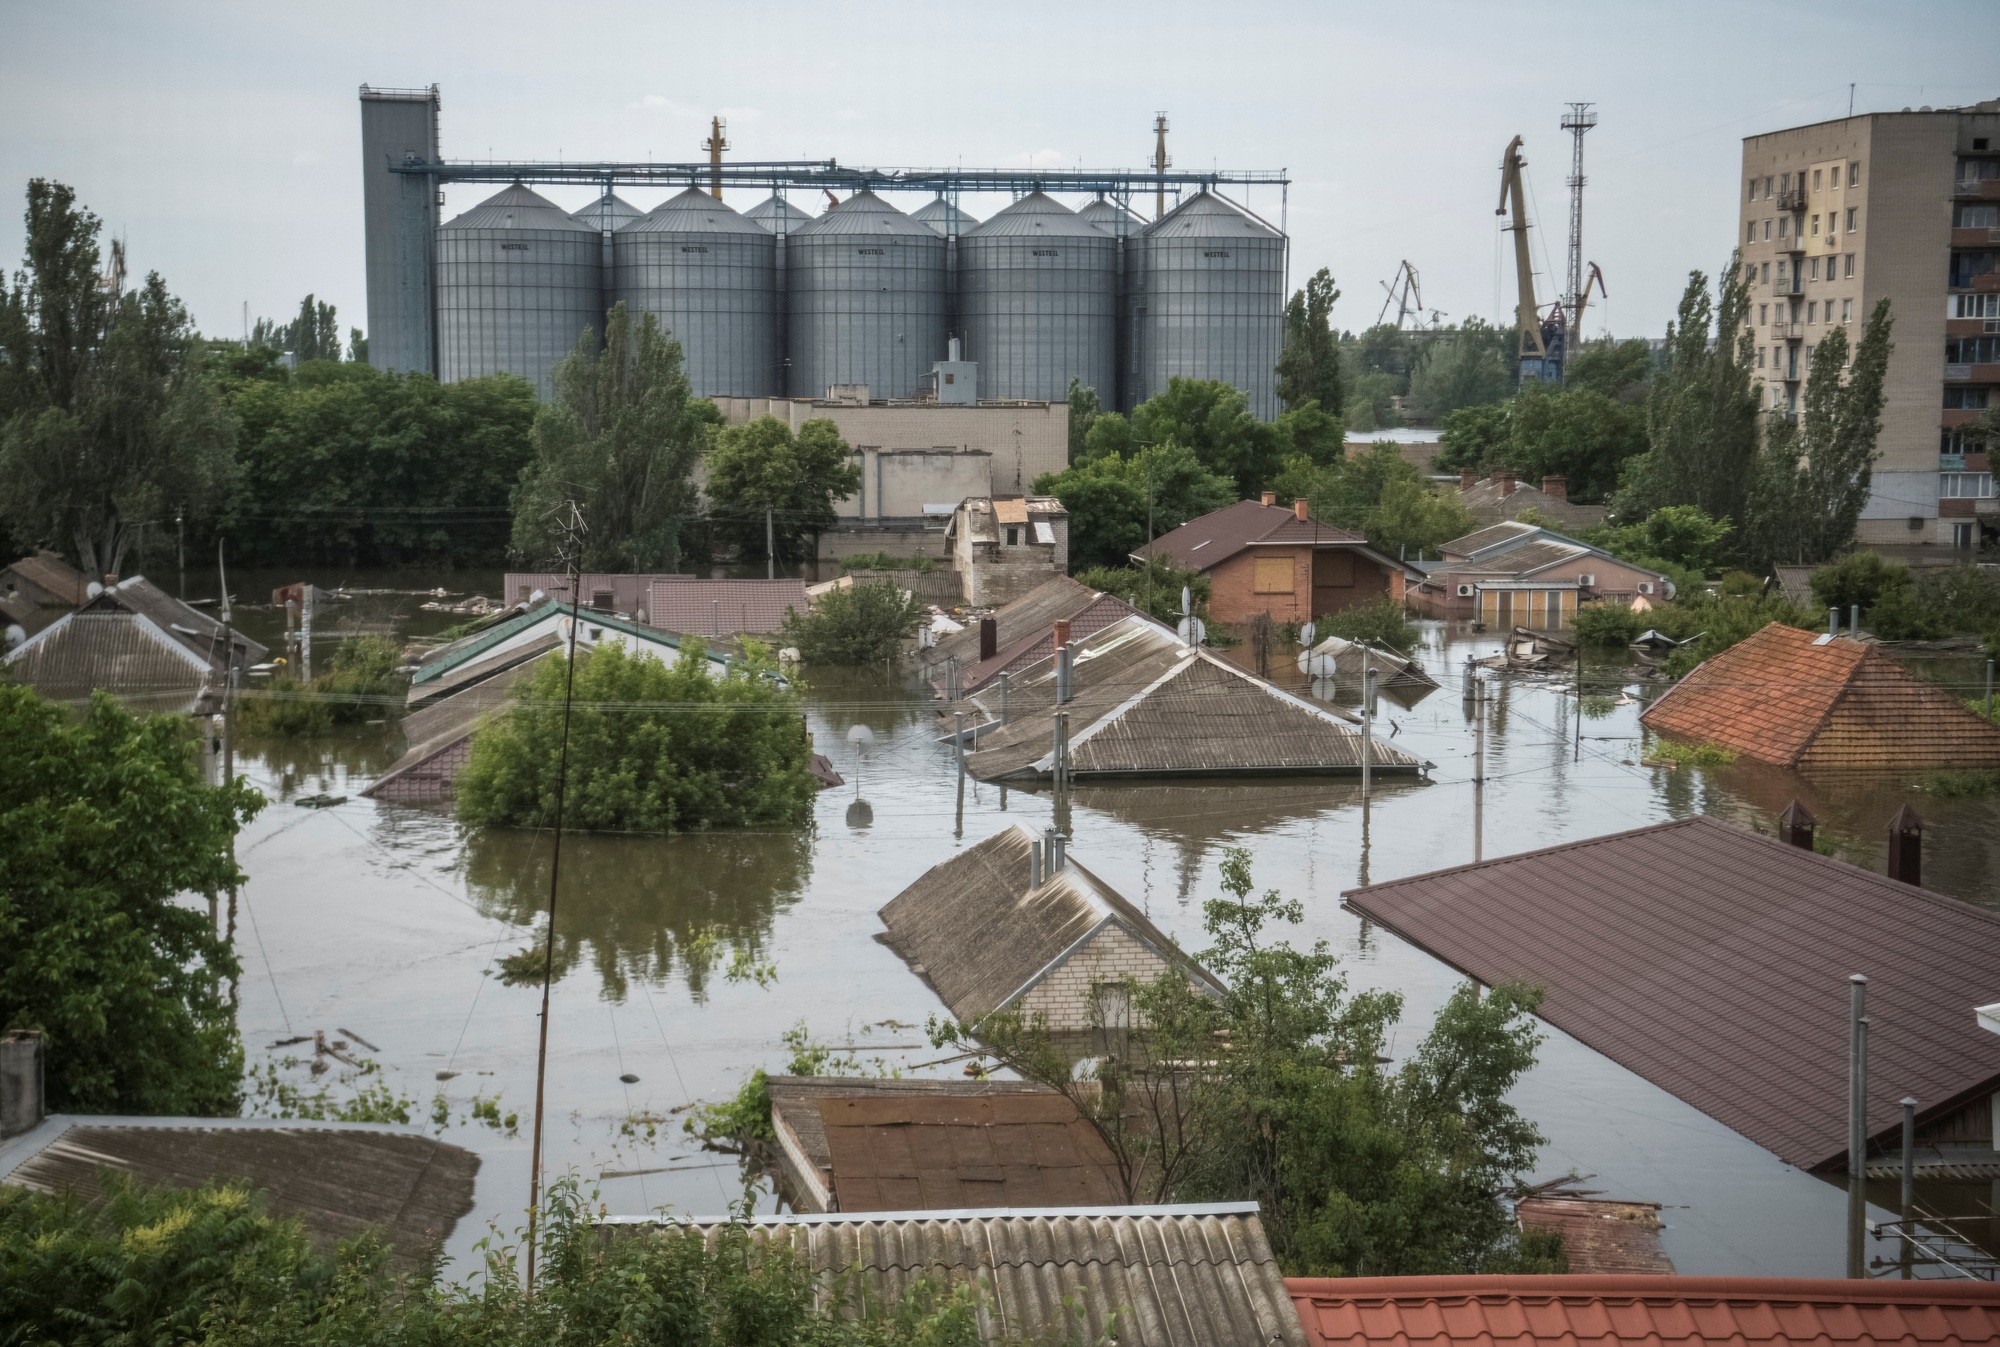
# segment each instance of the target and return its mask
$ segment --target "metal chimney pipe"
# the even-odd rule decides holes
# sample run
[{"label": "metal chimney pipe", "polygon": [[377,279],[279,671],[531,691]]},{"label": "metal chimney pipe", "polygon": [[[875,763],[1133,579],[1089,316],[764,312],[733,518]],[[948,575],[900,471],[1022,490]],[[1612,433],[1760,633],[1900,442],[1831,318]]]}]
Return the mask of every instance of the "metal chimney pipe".
[{"label": "metal chimney pipe", "polygon": [[997,620],[990,616],[979,618],[979,657],[981,661],[993,659],[997,652]]},{"label": "metal chimney pipe", "polygon": [[1850,1073],[1848,1171],[1851,1177],[1864,1175],[1867,1147],[1866,1110],[1866,1068],[1867,976],[1857,973],[1850,976]]},{"label": "metal chimney pipe", "polygon": [[1031,854],[1030,858],[1031,870],[1031,889],[1039,888],[1043,882],[1043,844],[1041,840],[1035,838],[1031,843]]},{"label": "metal chimney pipe", "polygon": [[1057,873],[1066,868],[1066,844],[1068,839],[1066,834],[1059,832],[1053,833],[1054,841],[1054,863],[1053,868]]},{"label": "metal chimney pipe", "polygon": [[1778,834],[1781,841],[1808,850],[1813,850],[1816,827],[1816,820],[1798,799],[1793,799],[1778,817]]},{"label": "metal chimney pipe", "polygon": [[1043,847],[1044,865],[1043,882],[1052,879],[1059,866],[1059,849],[1057,843],[1058,834],[1053,826],[1045,829]]},{"label": "metal chimney pipe", "polygon": [[1829,608],[1829,624],[1828,633],[1829,637],[1838,637],[1840,630],[1840,613],[1837,605]]},{"label": "metal chimney pipe", "polygon": [[1912,1096],[1906,1096],[1900,1101],[1903,1115],[1900,1213],[1905,1220],[1909,1218],[1913,1207],[1914,1187],[1915,1111],[1919,1101]]},{"label": "metal chimney pipe", "polygon": [[1851,634],[1858,636],[1860,629],[1860,621],[1861,607],[1857,602],[1850,606],[1849,630]]}]

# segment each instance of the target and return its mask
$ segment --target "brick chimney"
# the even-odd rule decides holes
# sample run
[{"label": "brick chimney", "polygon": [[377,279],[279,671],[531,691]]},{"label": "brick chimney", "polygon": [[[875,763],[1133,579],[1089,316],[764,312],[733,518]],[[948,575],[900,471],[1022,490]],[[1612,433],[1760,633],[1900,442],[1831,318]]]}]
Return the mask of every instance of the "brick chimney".
[{"label": "brick chimney", "polygon": [[1567,501],[1566,477],[1559,475],[1547,475],[1542,478],[1541,491],[1558,501]]},{"label": "brick chimney", "polygon": [[42,1037],[39,1030],[20,1029],[8,1032],[0,1041],[0,1138],[18,1135],[39,1126],[45,1116],[45,1108]]},{"label": "brick chimney", "polygon": [[1302,497],[1294,500],[1292,507],[1296,519],[1301,522],[1309,520],[1309,505],[1307,500]]},{"label": "brick chimney", "polygon": [[1273,491],[1264,491],[1261,496],[1261,504],[1267,507],[1274,507],[1276,504],[1276,493]]},{"label": "brick chimney", "polygon": [[1889,823],[1887,870],[1888,877],[1915,886],[1921,885],[1921,849],[1923,824],[1911,808],[1905,803]]},{"label": "brick chimney", "polygon": [[983,661],[992,659],[997,653],[997,618],[986,616],[979,619],[979,659]]},{"label": "brick chimney", "polygon": [[1058,649],[1070,642],[1070,622],[1067,618],[1054,621],[1053,628],[1053,644]]},{"label": "brick chimney", "polygon": [[1798,799],[1793,799],[1778,817],[1778,835],[1780,840],[1803,849],[1813,850],[1816,820]]},{"label": "brick chimney", "polygon": [[1503,499],[1513,493],[1517,485],[1515,472],[1510,468],[1497,468],[1490,474],[1490,481],[1494,483],[1498,489],[1498,495]]},{"label": "brick chimney", "polygon": [[1477,484],[1477,472],[1469,467],[1462,470],[1460,477],[1460,489],[1464,491],[1473,489]]}]

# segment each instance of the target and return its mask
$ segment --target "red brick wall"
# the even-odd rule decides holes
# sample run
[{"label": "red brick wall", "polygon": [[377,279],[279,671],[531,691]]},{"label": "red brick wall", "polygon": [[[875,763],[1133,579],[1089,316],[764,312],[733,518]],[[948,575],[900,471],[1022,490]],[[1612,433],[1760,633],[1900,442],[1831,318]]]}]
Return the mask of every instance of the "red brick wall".
[{"label": "red brick wall", "polygon": [[[1317,612],[1311,612],[1312,548],[1253,547],[1238,553],[1208,571],[1212,586],[1210,613],[1215,620],[1230,624],[1245,623],[1261,612],[1269,612],[1275,622],[1299,621],[1328,612],[1377,601],[1385,594],[1401,598],[1401,572],[1389,570],[1359,552],[1343,553],[1352,558],[1352,586],[1321,587]],[[1256,593],[1255,559],[1285,556],[1292,562],[1293,593]]]}]

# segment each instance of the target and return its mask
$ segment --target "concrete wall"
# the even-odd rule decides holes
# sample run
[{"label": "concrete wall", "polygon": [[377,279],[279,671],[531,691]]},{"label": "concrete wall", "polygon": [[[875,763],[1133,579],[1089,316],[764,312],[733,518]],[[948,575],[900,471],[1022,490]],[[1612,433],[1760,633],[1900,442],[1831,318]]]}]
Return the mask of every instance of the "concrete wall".
[{"label": "concrete wall", "polygon": [[[844,519],[905,520],[925,518],[927,506],[954,506],[969,496],[987,496],[994,473],[993,457],[985,451],[947,447],[935,449],[892,449],[867,447],[859,449],[855,457],[863,476],[860,493],[836,505],[836,514]],[[941,528],[950,515],[939,515],[936,521]]]},{"label": "concrete wall", "polygon": [[[1232,624],[1246,623],[1260,612],[1269,612],[1275,622],[1301,621],[1327,613],[1374,602],[1387,595],[1402,598],[1402,572],[1385,568],[1368,556],[1350,549],[1319,549],[1318,575],[1315,585],[1314,548],[1251,547],[1207,570],[1213,588],[1209,611],[1214,620]],[[1256,560],[1290,562],[1291,593],[1259,590]]]}]

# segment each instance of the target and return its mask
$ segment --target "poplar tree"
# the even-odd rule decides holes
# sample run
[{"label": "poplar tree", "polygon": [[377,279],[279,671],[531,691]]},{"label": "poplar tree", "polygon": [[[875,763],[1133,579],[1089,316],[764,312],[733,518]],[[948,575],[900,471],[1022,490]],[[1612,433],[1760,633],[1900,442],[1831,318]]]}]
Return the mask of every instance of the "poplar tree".
[{"label": "poplar tree", "polygon": [[1287,410],[1295,410],[1314,400],[1328,414],[1338,416],[1344,407],[1345,395],[1338,344],[1330,322],[1331,309],[1341,294],[1328,268],[1321,268],[1290,300],[1285,311],[1284,342],[1276,369],[1279,395]]}]

